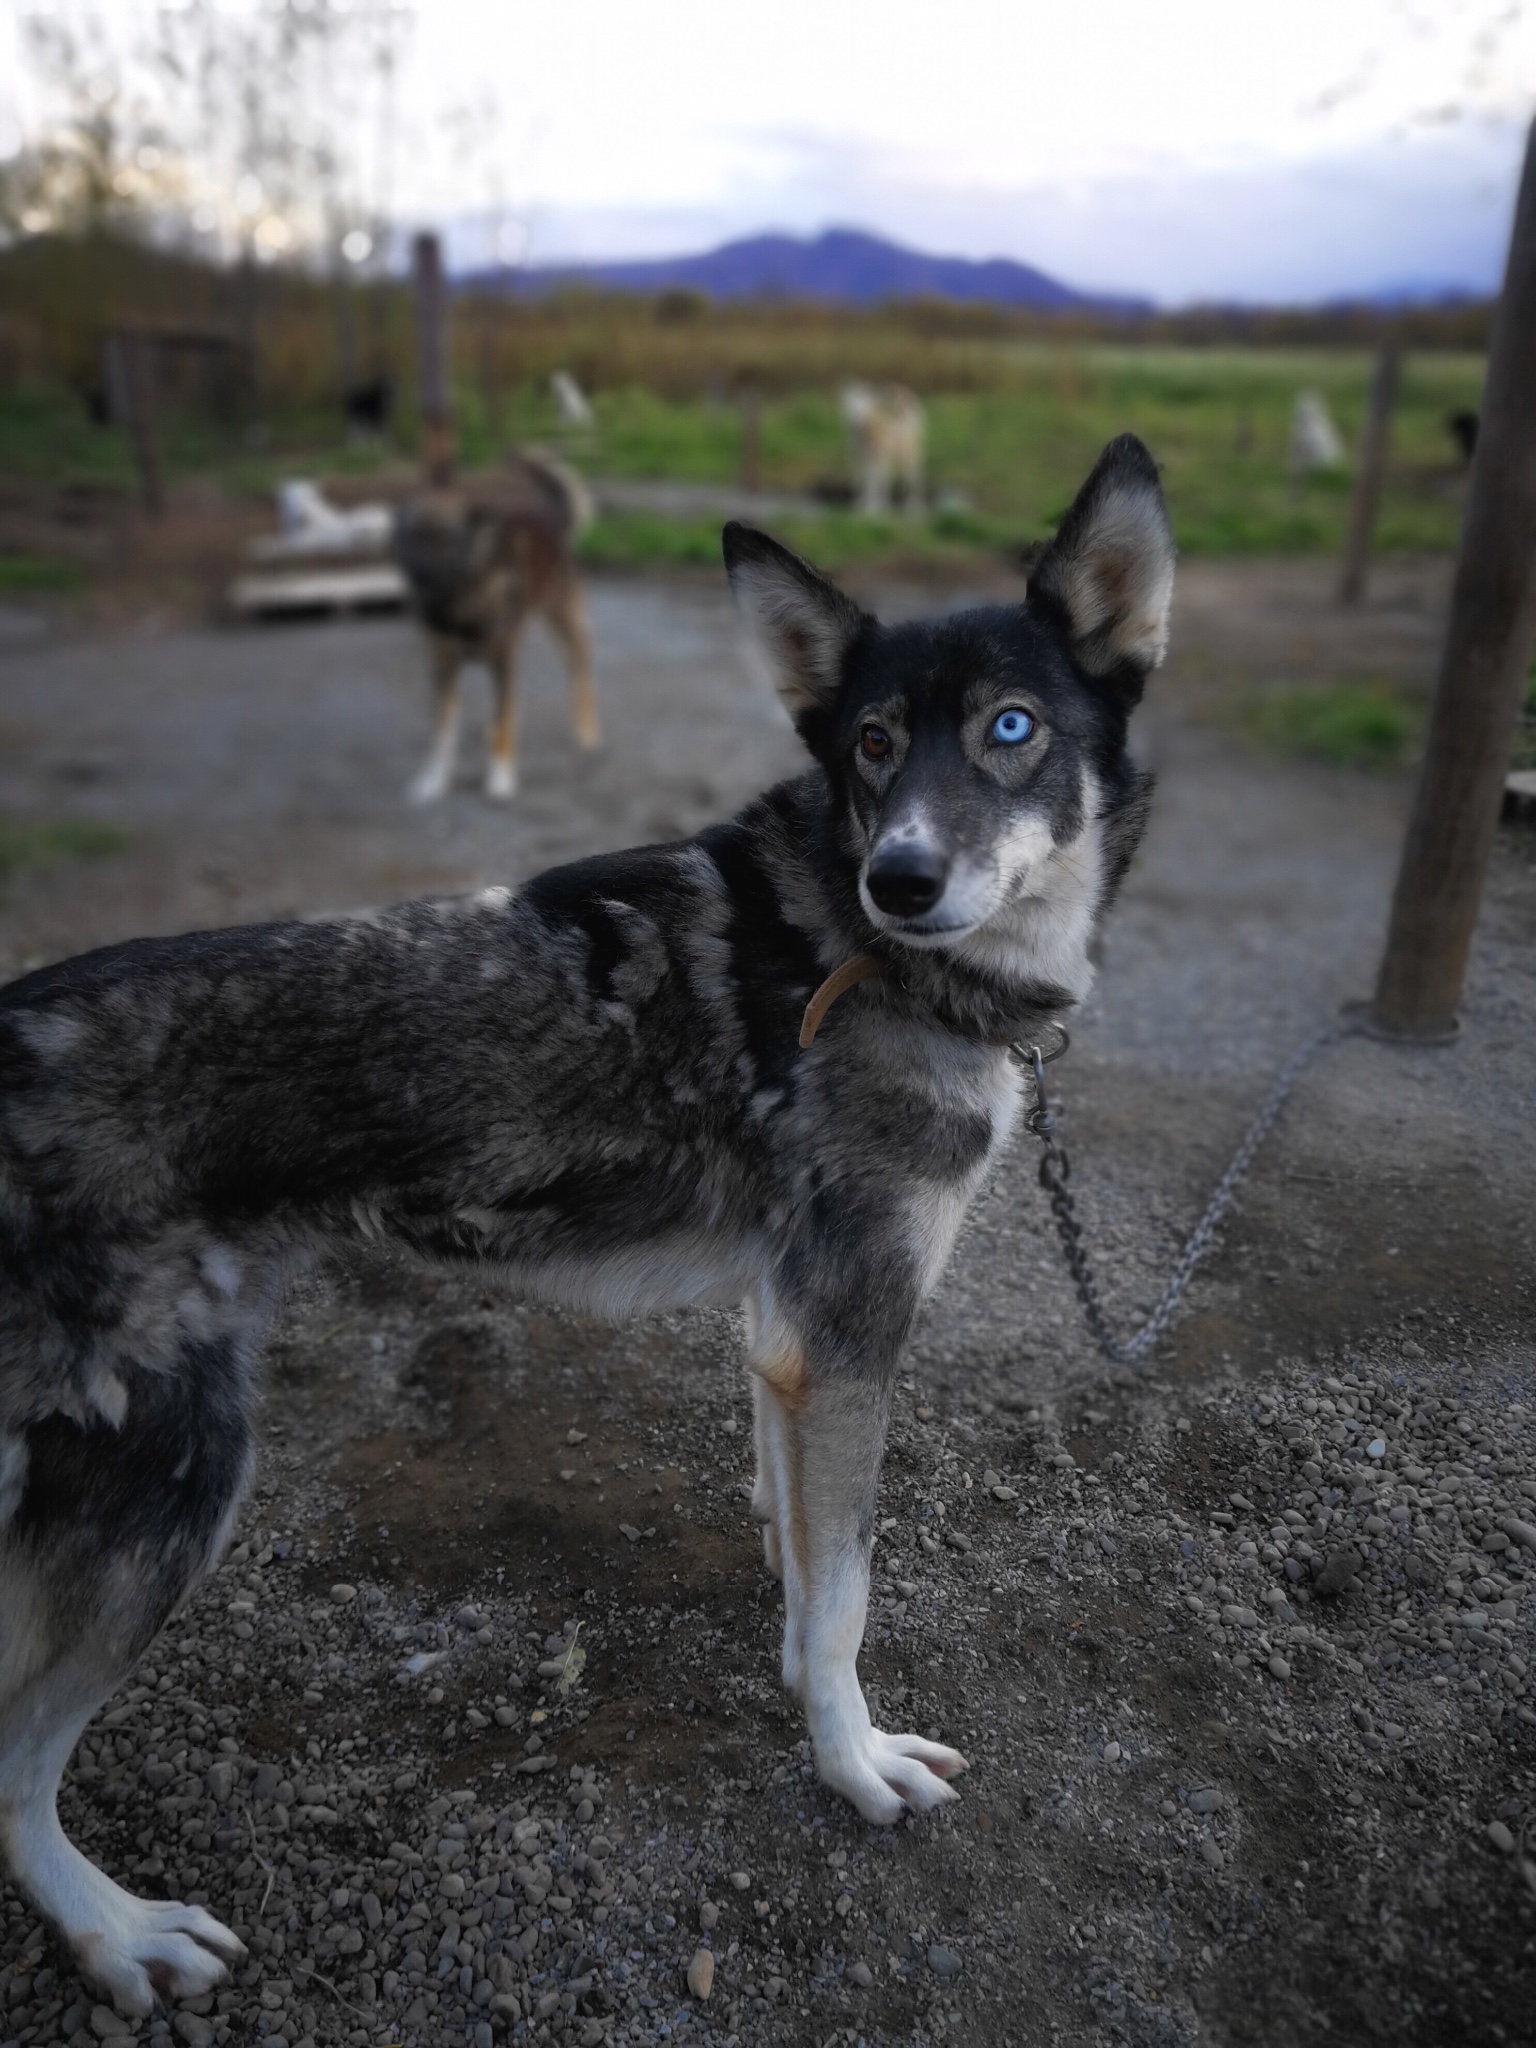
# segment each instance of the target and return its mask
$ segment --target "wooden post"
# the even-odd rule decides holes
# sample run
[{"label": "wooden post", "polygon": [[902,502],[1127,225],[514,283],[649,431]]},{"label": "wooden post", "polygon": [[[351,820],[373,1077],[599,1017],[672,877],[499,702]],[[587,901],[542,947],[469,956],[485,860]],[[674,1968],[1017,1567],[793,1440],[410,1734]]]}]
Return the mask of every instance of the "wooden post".
[{"label": "wooden post", "polygon": [[413,262],[418,334],[418,371],[423,469],[430,484],[445,484],[452,476],[453,454],[449,376],[448,302],[444,281],[440,240],[435,233],[419,233],[413,240]]},{"label": "wooden post", "polygon": [[749,375],[742,382],[739,395],[742,418],[741,464],[740,477],[742,488],[751,493],[759,492],[761,485],[761,432],[762,390],[756,378]]},{"label": "wooden post", "polygon": [[157,430],[155,378],[152,346],[144,335],[120,328],[110,331],[106,344],[108,395],[113,413],[129,430],[143,508],[153,517],[158,517],[164,508],[163,474]]},{"label": "wooden post", "polygon": [[1355,486],[1339,591],[1340,601],[1345,604],[1358,603],[1364,589],[1385,466],[1392,417],[1400,378],[1401,352],[1397,341],[1388,341],[1380,351],[1373,376]]},{"label": "wooden post", "polygon": [[479,326],[479,365],[482,402],[491,459],[499,460],[503,452],[504,432],[503,387],[500,372],[500,324],[502,308],[494,289],[487,289],[482,302]]},{"label": "wooden post", "polygon": [[1451,1036],[1497,822],[1514,731],[1524,693],[1536,600],[1536,131],[1534,124],[1528,139],[1501,296],[1495,313],[1479,434],[1422,774],[1403,850],[1381,970],[1368,1022],[1382,1036],[1433,1041]]}]

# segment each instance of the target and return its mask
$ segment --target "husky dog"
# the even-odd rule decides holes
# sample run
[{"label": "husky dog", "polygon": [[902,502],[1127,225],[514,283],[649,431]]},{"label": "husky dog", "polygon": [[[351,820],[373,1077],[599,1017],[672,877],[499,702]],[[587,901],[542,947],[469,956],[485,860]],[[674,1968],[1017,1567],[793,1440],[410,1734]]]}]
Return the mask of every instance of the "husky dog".
[{"label": "husky dog", "polygon": [[872,1725],[857,1674],[882,1443],[901,1349],[1014,1122],[1022,1083],[1009,1051],[1079,1000],[1090,983],[1089,942],[1143,831],[1150,788],[1126,753],[1127,718],[1164,650],[1175,557],[1154,463],[1129,436],[1108,447],[1039,563],[1025,603],[886,628],[768,536],[731,524],[723,544],[735,596],[764,641],[813,765],[696,839],[582,861],[509,889],[352,918],[127,943],[31,974],[0,991],[0,1849],[12,1877],[93,1982],[129,2014],[212,1986],[241,1945],[201,1908],[132,1899],[67,1841],[55,1812],[59,1774],[89,1719],[219,1556],[253,1469],[252,1407],[262,1338],[296,1269],[373,1237],[434,1260],[484,1263],[523,1289],[614,1317],[693,1302],[744,1303],[759,1455],[753,1510],[785,1598],[782,1678],[804,1704],[820,1776],[876,1824],[947,1801],[965,1760],[950,1747]]},{"label": "husky dog", "polygon": [[540,611],[563,644],[569,665],[576,739],[583,748],[595,747],[600,739],[588,620],[572,546],[591,513],[585,491],[575,474],[549,455],[527,451],[511,459],[495,482],[467,490],[439,489],[419,494],[396,511],[393,547],[431,646],[436,699],[436,734],[430,754],[408,791],[415,803],[433,802],[448,793],[457,754],[460,713],[459,672],[464,660],[480,660],[493,677],[495,708],[485,786],[488,797],[508,798],[516,793],[516,660],[518,639],[531,614]]},{"label": "husky dog", "polygon": [[854,380],[843,387],[841,408],[848,431],[856,476],[858,508],[868,515],[888,513],[897,492],[909,510],[921,510],[926,430],[923,406],[915,393],[900,385],[873,386]]}]

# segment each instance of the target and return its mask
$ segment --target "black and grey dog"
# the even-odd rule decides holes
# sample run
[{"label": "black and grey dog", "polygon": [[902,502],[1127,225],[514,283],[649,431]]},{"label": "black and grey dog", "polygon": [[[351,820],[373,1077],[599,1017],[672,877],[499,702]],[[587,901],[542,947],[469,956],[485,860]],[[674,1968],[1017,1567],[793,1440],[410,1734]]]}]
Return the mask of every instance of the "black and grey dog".
[{"label": "black and grey dog", "polygon": [[128,943],[36,973],[0,990],[0,1845],[10,1874],[93,1982],[130,2014],[208,1988],[242,1951],[201,1908],[132,1899],[67,1842],[56,1817],[56,1784],[82,1728],[219,1555],[253,1468],[252,1405],[263,1337],[296,1270],[360,1240],[382,1238],[430,1259],[485,1264],[526,1290],[616,1317],[705,1300],[746,1304],[760,1465],[753,1505],[786,1597],[783,1680],[804,1702],[821,1777],[877,1823],[942,1802],[965,1761],[950,1748],[873,1727],[857,1677],[874,1509],[893,1378],[905,1339],[1015,1118],[1021,1083],[1006,1048],[1080,1000],[1090,982],[1089,941],[1143,830],[1149,786],[1126,755],[1127,717],[1164,650],[1175,557],[1157,475],[1144,446],[1127,436],[1108,447],[1035,571],[1026,603],[887,628],[762,533],[727,527],[725,557],[736,598],[764,641],[814,766],[691,841],[584,861],[508,890],[351,918]]}]

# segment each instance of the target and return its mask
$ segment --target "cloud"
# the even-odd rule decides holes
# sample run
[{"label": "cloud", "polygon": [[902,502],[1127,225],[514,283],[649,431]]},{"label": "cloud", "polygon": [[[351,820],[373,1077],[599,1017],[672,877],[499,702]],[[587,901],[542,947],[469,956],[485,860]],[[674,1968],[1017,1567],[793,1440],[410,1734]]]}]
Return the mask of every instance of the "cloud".
[{"label": "cloud", "polygon": [[938,177],[920,155],[888,143],[830,142],[815,133],[758,137],[755,169],[733,179],[711,204],[662,206],[547,206],[534,217],[529,259],[540,263],[685,253],[767,227],[809,234],[834,223],[862,226],[920,248],[975,257],[1002,255],[1032,263],[1077,287],[1144,294],[1171,305],[1201,299],[1305,303],[1412,287],[1484,293],[1497,288],[1523,141],[1523,127],[1507,121],[1457,123],[1302,157],[1244,157],[1190,164],[1149,150],[1133,171],[1007,186]]}]

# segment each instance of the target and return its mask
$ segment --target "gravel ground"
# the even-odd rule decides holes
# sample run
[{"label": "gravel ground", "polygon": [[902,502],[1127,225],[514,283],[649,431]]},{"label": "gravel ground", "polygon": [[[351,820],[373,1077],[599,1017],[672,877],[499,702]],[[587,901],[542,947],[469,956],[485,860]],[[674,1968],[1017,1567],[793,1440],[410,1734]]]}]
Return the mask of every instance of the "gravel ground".
[{"label": "gravel ground", "polygon": [[[112,1875],[143,1892],[206,1902],[252,1951],[230,1988],[136,2027],[95,2006],[14,1895],[0,1887],[0,2042],[568,2043],[1128,2044],[1529,2041],[1536,1940],[1536,1394],[1529,1058],[1536,989],[1531,842],[1501,843],[1457,1049],[1430,1055],[1348,1044],[1307,1078],[1172,1338],[1141,1378],[1096,1366],[1047,1241],[1048,1220],[1023,1143],[984,1202],[916,1342],[891,1431],[864,1669],[875,1712],[958,1744],[972,1761],[957,1806],[922,1823],[875,1831],[819,1789],[776,1671],[780,1605],[746,1515],[751,1426],[733,1318],[701,1314],[613,1329],[400,1265],[364,1266],[294,1301],[272,1350],[261,1471],[228,1560],[80,1744],[62,1799],[65,1826]],[[466,795],[426,820],[396,807],[424,721],[415,651],[399,627],[99,642],[57,634],[0,654],[0,807],[116,821],[130,848],[88,872],[29,871],[12,883],[0,945],[11,964],[125,933],[522,875],[550,859],[717,815],[794,757],[711,589],[609,585],[595,593],[611,750],[593,765],[571,755],[552,664],[530,666],[529,801],[503,814]],[[1179,647],[1146,739],[1163,779],[1155,828],[1109,936],[1104,979],[1061,1076],[1084,1201],[1115,1312],[1145,1304],[1275,1062],[1328,1004],[1367,981],[1402,819],[1404,785],[1299,768],[1244,751],[1211,716],[1212,676],[1431,661],[1440,571],[1403,575],[1352,625],[1324,612],[1311,564],[1191,575]]]}]

